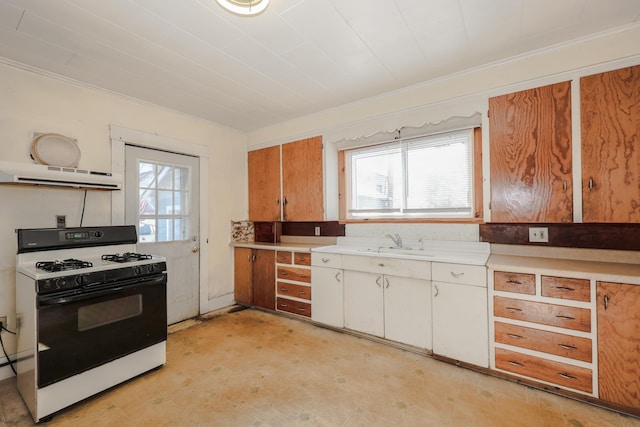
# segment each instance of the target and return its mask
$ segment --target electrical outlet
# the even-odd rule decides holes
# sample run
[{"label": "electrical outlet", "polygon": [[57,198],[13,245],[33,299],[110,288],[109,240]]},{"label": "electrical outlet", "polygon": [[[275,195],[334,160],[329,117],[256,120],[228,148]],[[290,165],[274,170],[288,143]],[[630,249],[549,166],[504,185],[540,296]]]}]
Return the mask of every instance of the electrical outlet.
[{"label": "electrical outlet", "polygon": [[57,228],[65,228],[66,226],[66,215],[56,215],[56,220]]},{"label": "electrical outlet", "polygon": [[548,227],[529,227],[529,242],[549,242]]},{"label": "electrical outlet", "polygon": [[315,226],[315,236],[320,236],[321,231],[320,230],[320,226]]}]

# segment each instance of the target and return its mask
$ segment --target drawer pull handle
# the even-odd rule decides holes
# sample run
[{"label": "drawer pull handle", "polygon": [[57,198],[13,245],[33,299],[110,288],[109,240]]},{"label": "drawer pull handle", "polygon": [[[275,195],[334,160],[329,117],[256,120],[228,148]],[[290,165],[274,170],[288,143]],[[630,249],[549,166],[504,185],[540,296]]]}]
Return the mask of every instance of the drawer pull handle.
[{"label": "drawer pull handle", "polygon": [[297,292],[301,295],[306,295],[306,291],[301,290],[302,291]]},{"label": "drawer pull handle", "polygon": [[338,282],[342,281],[340,279],[340,272],[337,272],[335,275],[335,280]]},{"label": "drawer pull handle", "polygon": [[378,266],[383,267],[384,267],[384,263],[378,263]]},{"label": "drawer pull handle", "polygon": [[522,283],[522,282],[510,279],[505,283],[510,284],[517,285],[521,285]]},{"label": "drawer pull handle", "polygon": [[519,308],[515,307],[506,307],[507,311],[508,310],[519,312],[522,312],[523,310]]},{"label": "drawer pull handle", "polygon": [[575,318],[570,316],[558,315],[556,315],[557,318],[565,320],[575,320]]},{"label": "drawer pull handle", "polygon": [[577,348],[577,347],[570,345],[562,344],[558,344],[560,347],[566,350],[576,350]]},{"label": "drawer pull handle", "polygon": [[560,372],[558,375],[563,378],[573,380],[577,380],[577,377],[564,373]]},{"label": "drawer pull handle", "polygon": [[381,282],[382,276],[378,276],[376,279],[376,283],[380,288],[381,286]]},{"label": "drawer pull handle", "polygon": [[298,308],[298,311],[303,312],[307,311],[306,310],[305,308]]},{"label": "drawer pull handle", "polygon": [[507,336],[511,338],[518,339],[523,339],[523,337],[519,335],[508,333]]},{"label": "drawer pull handle", "polygon": [[284,287],[281,287],[281,291],[285,292],[288,291],[288,288]]},{"label": "drawer pull handle", "polygon": [[288,274],[288,272],[284,271],[282,271],[279,273],[283,276],[289,275]]},{"label": "drawer pull handle", "polygon": [[289,306],[286,304],[281,303],[280,306],[281,307],[285,308]]},{"label": "drawer pull handle", "polygon": [[331,260],[328,258],[321,258],[322,262],[325,263],[329,262]]},{"label": "drawer pull handle", "polygon": [[462,278],[464,276],[464,272],[456,273],[455,274],[452,270],[450,273],[454,278]]},{"label": "drawer pull handle", "polygon": [[557,288],[558,290],[569,291],[575,291],[575,289],[573,288],[562,286],[558,286]]},{"label": "drawer pull handle", "polygon": [[512,365],[521,367],[525,365],[521,363],[516,361],[509,360],[508,363]]}]

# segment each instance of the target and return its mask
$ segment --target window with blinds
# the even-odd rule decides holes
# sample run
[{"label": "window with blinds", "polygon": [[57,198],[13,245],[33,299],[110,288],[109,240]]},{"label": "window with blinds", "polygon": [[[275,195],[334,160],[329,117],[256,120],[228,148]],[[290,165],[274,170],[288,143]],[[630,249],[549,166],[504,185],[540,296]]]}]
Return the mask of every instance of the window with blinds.
[{"label": "window with blinds", "polygon": [[402,139],[392,142],[369,147],[349,150],[346,153],[348,204],[348,213],[350,218],[388,217],[411,218],[415,217],[452,218],[473,218],[473,129],[459,131],[408,139]]}]

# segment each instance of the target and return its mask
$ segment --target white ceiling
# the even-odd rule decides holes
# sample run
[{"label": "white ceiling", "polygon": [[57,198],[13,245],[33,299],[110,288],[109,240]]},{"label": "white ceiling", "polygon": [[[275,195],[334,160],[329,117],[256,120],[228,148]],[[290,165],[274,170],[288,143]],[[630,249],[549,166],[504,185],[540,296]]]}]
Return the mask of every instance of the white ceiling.
[{"label": "white ceiling", "polygon": [[585,36],[640,22],[640,0],[272,0],[267,11],[256,17],[247,18],[228,14],[213,0],[0,0],[0,57],[245,131],[251,131],[347,103]]}]

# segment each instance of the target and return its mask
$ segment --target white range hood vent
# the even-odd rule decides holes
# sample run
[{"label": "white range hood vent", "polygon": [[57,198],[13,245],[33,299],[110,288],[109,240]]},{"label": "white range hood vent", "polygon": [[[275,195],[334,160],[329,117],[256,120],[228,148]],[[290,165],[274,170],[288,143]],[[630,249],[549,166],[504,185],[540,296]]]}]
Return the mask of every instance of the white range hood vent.
[{"label": "white range hood vent", "polygon": [[122,176],[119,174],[113,174],[109,172],[102,172],[80,169],[36,164],[8,162],[0,161],[0,184],[23,184],[93,189],[112,190],[117,190],[121,189],[122,183]]}]

